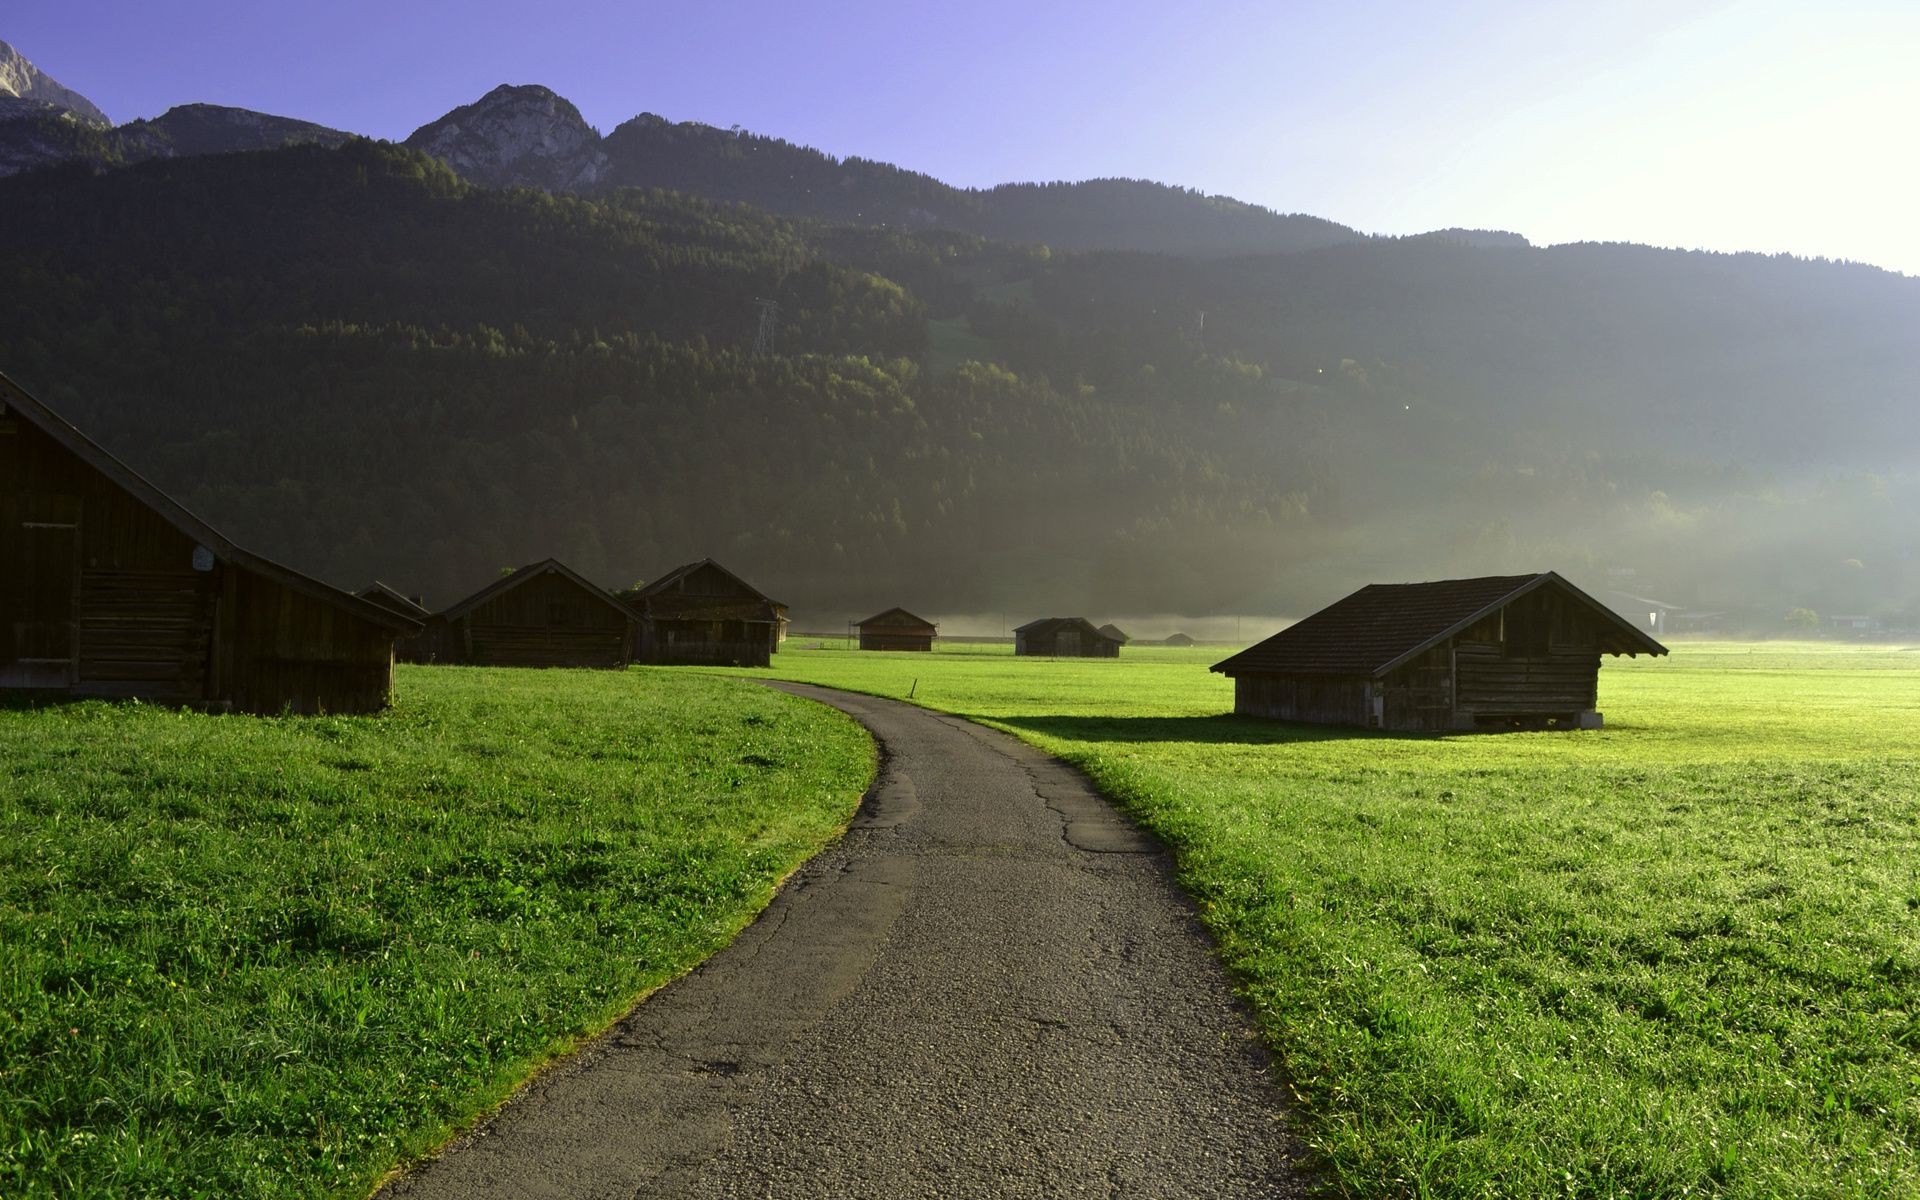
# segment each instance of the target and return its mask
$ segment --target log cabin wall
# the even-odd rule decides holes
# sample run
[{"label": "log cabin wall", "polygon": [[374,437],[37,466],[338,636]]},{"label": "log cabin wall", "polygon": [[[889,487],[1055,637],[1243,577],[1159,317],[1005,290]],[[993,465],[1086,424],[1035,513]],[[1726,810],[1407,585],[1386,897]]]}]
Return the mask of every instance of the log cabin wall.
[{"label": "log cabin wall", "polygon": [[1542,588],[1518,599],[1464,631],[1453,643],[1456,724],[1524,718],[1569,716],[1596,708],[1602,631],[1592,614],[1554,589]]},{"label": "log cabin wall", "polygon": [[369,713],[385,709],[392,689],[394,631],[327,601],[296,590],[256,572],[228,566],[223,571],[218,644],[215,655],[216,693],[239,711],[258,714]]},{"label": "log cabin wall", "polygon": [[1248,674],[1234,678],[1236,714],[1310,723],[1366,727],[1372,722],[1370,682],[1363,678],[1325,676]]},{"label": "log cabin wall", "polygon": [[490,598],[451,623],[461,641],[460,661],[481,665],[618,669],[627,665],[629,648],[629,620],[608,601],[588,592],[563,575],[541,574]]},{"label": "log cabin wall", "polygon": [[650,619],[641,625],[638,658],[644,663],[660,665],[708,665],[762,667],[770,665],[773,640],[770,623],[735,620],[686,619]]},{"label": "log cabin wall", "polygon": [[1382,696],[1380,728],[1405,731],[1435,731],[1453,728],[1456,724],[1452,646],[1448,644],[1429,650],[1383,678],[1376,686]]},{"label": "log cabin wall", "polygon": [[0,416],[0,613],[0,686],[27,686],[109,697],[136,697],[162,703],[196,703],[206,699],[216,596],[224,566],[203,550],[196,567],[196,544],[179,530],[28,421]]},{"label": "log cabin wall", "polygon": [[862,626],[859,635],[859,649],[882,651],[908,651],[931,652],[934,638],[933,633],[908,627],[870,627]]}]

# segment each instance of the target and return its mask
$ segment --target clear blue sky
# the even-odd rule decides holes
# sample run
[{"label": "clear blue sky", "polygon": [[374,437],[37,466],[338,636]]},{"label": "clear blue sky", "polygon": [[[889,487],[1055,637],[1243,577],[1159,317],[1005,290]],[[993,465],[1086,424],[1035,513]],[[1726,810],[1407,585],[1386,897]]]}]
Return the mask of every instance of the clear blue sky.
[{"label": "clear blue sky", "polygon": [[751,2],[369,2],[12,0],[0,13],[0,38],[121,122],[194,100],[243,106],[393,139],[502,83],[544,83],[572,100],[602,132],[641,111],[775,135],[837,153],[894,162],[958,184],[1119,175],[1157,179],[1392,234],[1454,225],[1514,229],[1537,241],[1616,240],[1852,258],[1920,275],[1920,167],[1912,147],[1920,118],[1920,0],[1577,0],[1154,2],[783,3]]}]

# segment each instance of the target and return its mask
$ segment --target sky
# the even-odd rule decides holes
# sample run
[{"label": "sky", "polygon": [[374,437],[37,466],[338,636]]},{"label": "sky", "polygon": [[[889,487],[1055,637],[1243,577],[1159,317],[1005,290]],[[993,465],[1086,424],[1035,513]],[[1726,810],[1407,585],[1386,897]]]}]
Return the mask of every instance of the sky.
[{"label": "sky", "polygon": [[900,3],[691,0],[286,2],[11,0],[0,11],[0,39],[121,122],[192,101],[236,105],[393,140],[502,83],[542,83],[571,100],[602,133],[640,112],[746,130],[923,171],[956,185],[1117,176],[1154,179],[1391,235],[1455,226],[1515,230],[1537,243],[1615,241],[1851,259],[1920,276],[1920,156],[1920,0],[1327,0]]}]

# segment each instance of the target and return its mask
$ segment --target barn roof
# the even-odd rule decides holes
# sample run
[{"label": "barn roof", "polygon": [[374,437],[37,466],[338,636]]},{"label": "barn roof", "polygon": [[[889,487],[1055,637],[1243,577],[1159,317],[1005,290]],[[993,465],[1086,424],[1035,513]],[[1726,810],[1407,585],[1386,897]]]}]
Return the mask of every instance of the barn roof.
[{"label": "barn roof", "polygon": [[356,591],[354,595],[418,620],[423,621],[432,614],[424,606],[383,582],[374,580]]},{"label": "barn roof", "polygon": [[518,568],[439,613],[446,619],[457,619],[482,604],[505,592],[548,574],[556,574],[585,590],[627,619],[633,619],[636,614],[613,595],[557,560],[549,558]]},{"label": "barn roof", "polygon": [[937,625],[902,608],[896,607],[888,609],[857,622],[857,625],[862,627],[873,624],[890,623],[922,626],[930,630],[937,629]]},{"label": "barn roof", "polygon": [[1098,627],[1098,632],[1112,640],[1125,644],[1131,641],[1130,636],[1126,634],[1113,623],[1107,623]]},{"label": "barn roof", "polygon": [[654,580],[632,591],[629,596],[633,598],[650,598],[664,591],[683,578],[704,567],[711,567],[750,593],[780,608],[786,607],[758,590],[739,576],[711,558],[706,558],[676,567]]},{"label": "barn roof", "polygon": [[1538,587],[1554,587],[1591,610],[1604,628],[1602,650],[1614,654],[1666,654],[1666,648],[1552,571],[1531,575],[1485,577],[1420,583],[1368,585],[1273,636],[1211,667],[1224,674],[1263,673],[1380,677]]},{"label": "barn roof", "polygon": [[1016,628],[1013,632],[1027,634],[1051,632],[1068,625],[1078,625],[1085,631],[1108,640],[1116,640],[1083,617],[1050,617],[1037,619]]},{"label": "barn roof", "polygon": [[200,518],[93,441],[7,376],[0,372],[0,414],[16,413],[184,534],[222,560],[297,591],[329,603],[383,627],[404,632],[417,630],[422,622],[326,584],[238,547]]}]

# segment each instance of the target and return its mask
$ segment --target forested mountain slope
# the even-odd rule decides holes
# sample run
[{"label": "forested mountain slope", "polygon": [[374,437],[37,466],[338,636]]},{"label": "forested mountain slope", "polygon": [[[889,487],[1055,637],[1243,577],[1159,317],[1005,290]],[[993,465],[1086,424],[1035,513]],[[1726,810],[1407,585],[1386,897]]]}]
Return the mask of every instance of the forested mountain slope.
[{"label": "forested mountain slope", "polygon": [[[485,189],[402,147],[355,143],[94,170],[72,166],[0,180],[0,366],[236,538],[344,585],[378,576],[444,604],[511,564],[555,553],[603,582],[621,584],[710,553],[806,613],[840,615],[914,597],[939,612],[1299,612],[1365,580],[1553,567],[1590,582],[1623,565],[1673,598],[1777,613],[1792,605],[1899,610],[1920,597],[1911,550],[1911,400],[1920,354],[1900,333],[1920,312],[1920,283],[1859,267],[1610,247],[1531,248],[1433,239],[1383,240],[1237,259],[1058,253],[958,233],[830,225],[612,184],[592,198]],[[763,299],[781,305],[772,356],[748,355]]]}]

